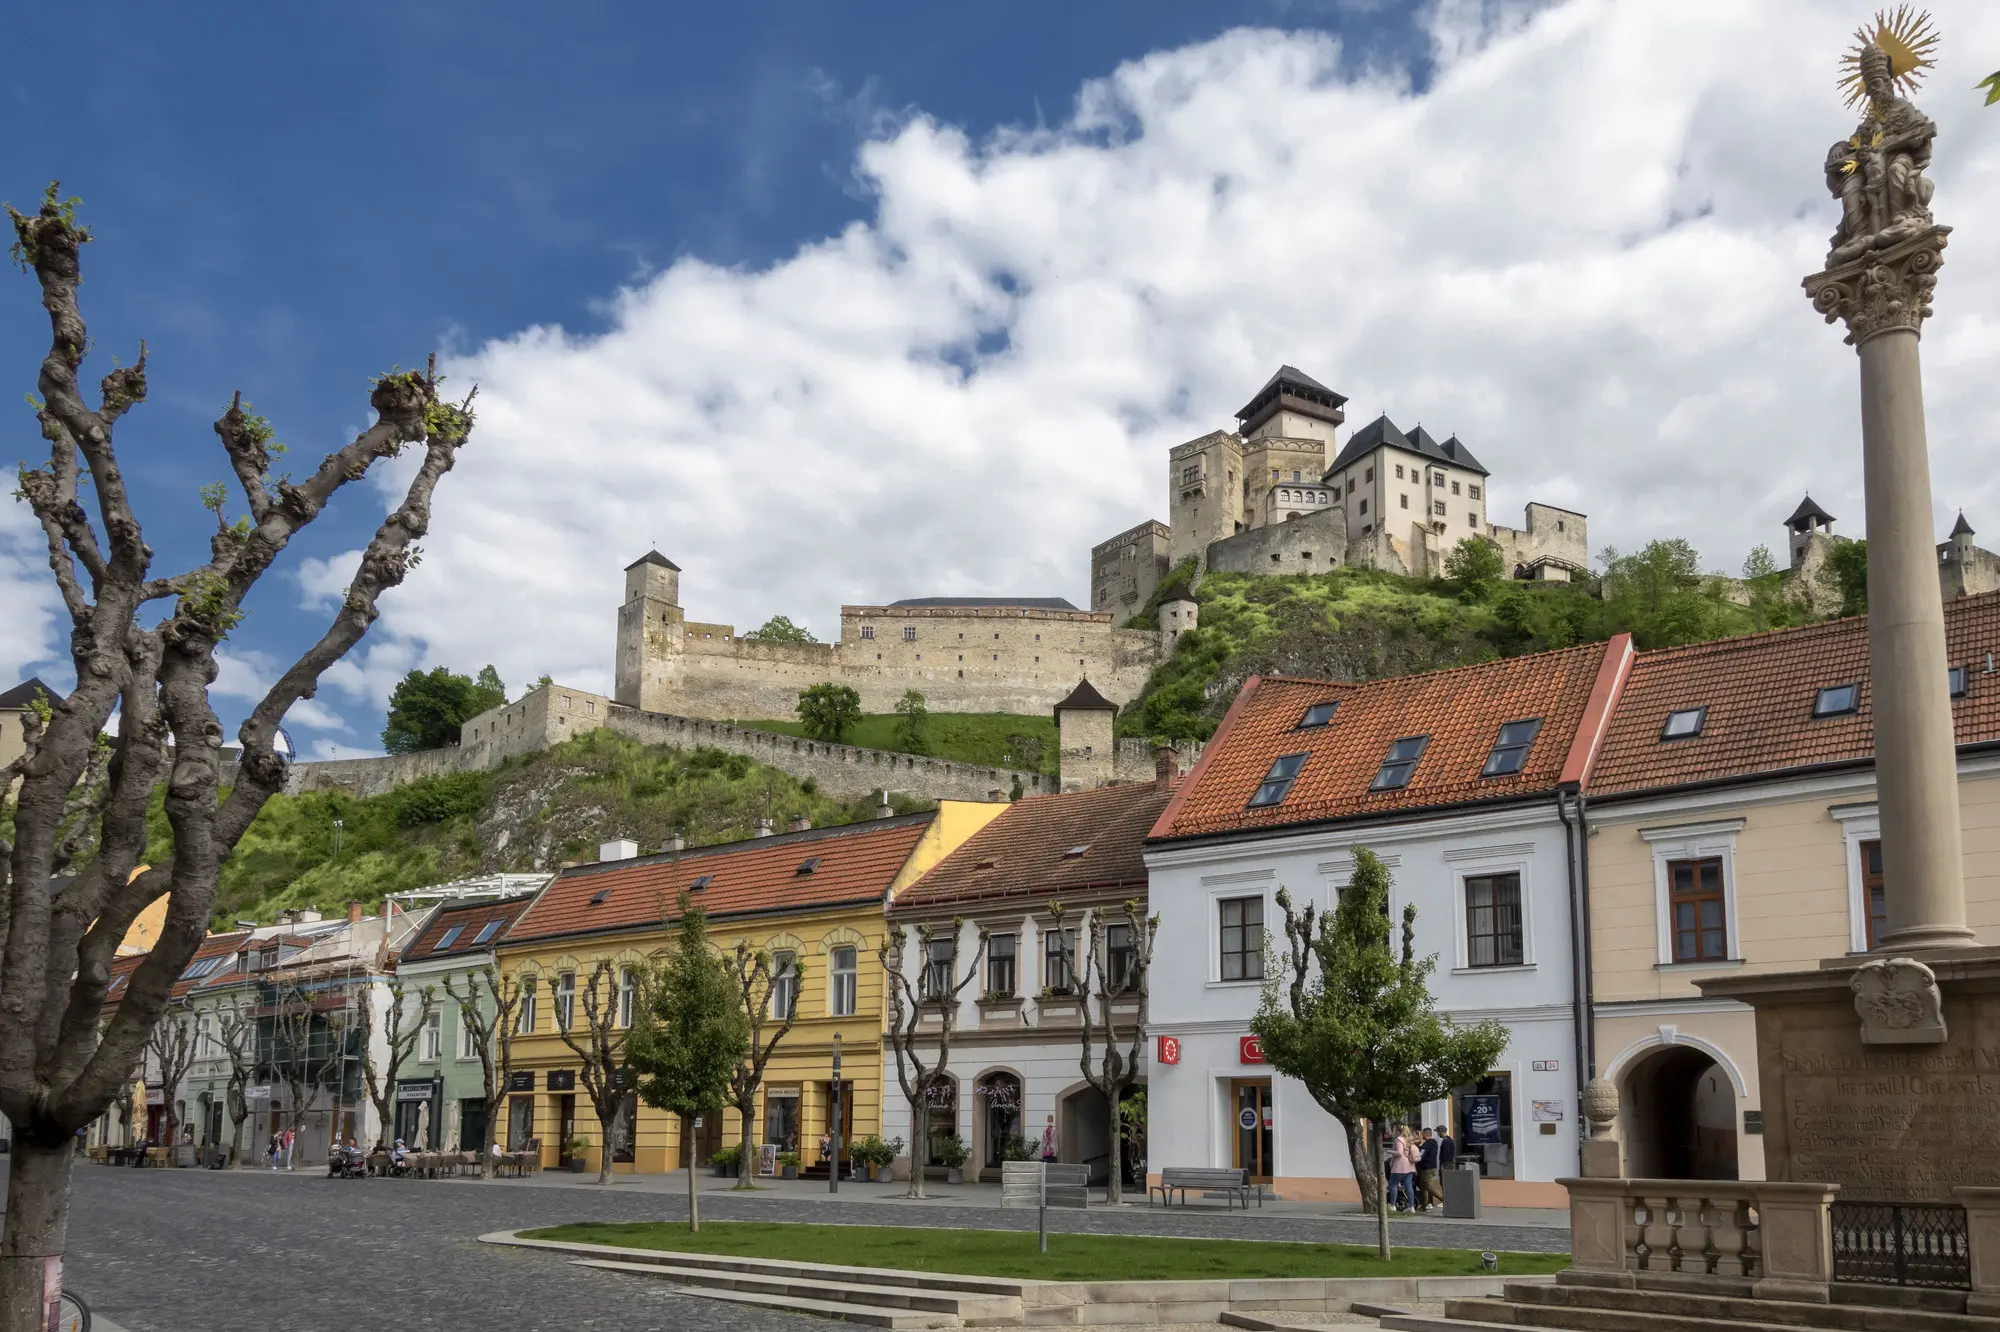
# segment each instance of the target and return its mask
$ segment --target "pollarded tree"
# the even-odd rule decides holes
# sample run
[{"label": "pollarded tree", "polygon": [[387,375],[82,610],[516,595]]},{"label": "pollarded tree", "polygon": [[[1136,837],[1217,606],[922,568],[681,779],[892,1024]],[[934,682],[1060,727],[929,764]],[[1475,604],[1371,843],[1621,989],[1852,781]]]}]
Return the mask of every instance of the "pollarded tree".
[{"label": "pollarded tree", "polygon": [[[1109,1157],[1106,1203],[1116,1204],[1122,1201],[1126,1100],[1138,1086],[1145,1035],[1145,1008],[1149,970],[1159,916],[1146,916],[1138,901],[1127,900],[1118,919],[1105,909],[1087,911],[1077,976],[1082,1020],[1080,1068],[1086,1082],[1105,1097],[1108,1108]],[[1064,910],[1059,902],[1049,906],[1055,929],[1060,935]],[[1121,1021],[1120,1007],[1130,1008]],[[1121,1046],[1121,1024],[1127,1027]]]},{"label": "pollarded tree", "polygon": [[[504,1111],[513,1064],[513,1049],[521,991],[519,978],[511,974],[500,976],[490,963],[468,970],[464,994],[457,989],[455,975],[445,976],[446,992],[458,1006],[459,1018],[481,1063],[485,1108],[485,1136],[488,1141],[477,1145],[482,1154],[504,1128],[500,1118]],[[490,1012],[480,1002],[480,991],[483,984],[493,1006]]]},{"label": "pollarded tree", "polygon": [[751,1187],[751,1164],[755,1159],[753,1135],[756,1100],[765,1069],[776,1049],[794,1025],[804,974],[803,960],[793,954],[781,965],[768,950],[754,950],[739,940],[732,961],[732,974],[737,986],[746,1023],[746,1048],[730,1078],[730,1096],[739,1113],[742,1136],[738,1187]]},{"label": "pollarded tree", "polygon": [[[900,925],[891,925],[878,951],[888,990],[887,1036],[896,1056],[896,1071],[910,1114],[911,1135],[909,1197],[925,1198],[924,1177],[930,1097],[948,1086],[947,1069],[960,997],[979,975],[990,937],[984,925],[977,928],[977,944],[962,976],[957,972],[958,944],[964,921],[953,919],[948,936],[938,934],[928,922],[917,925],[915,932],[917,978],[914,983],[904,969],[910,934]],[[934,1030],[921,1029],[926,1011],[937,1013],[939,1021]],[[934,1042],[936,1054],[931,1064],[924,1063],[924,1050]]]},{"label": "pollarded tree", "polygon": [[[428,525],[433,491],[471,433],[470,401],[444,402],[434,370],[383,374],[369,391],[375,422],[300,478],[272,477],[273,429],[237,396],[214,425],[246,512],[230,523],[220,485],[202,496],[218,517],[205,562],[158,576],[113,439],[120,420],[147,396],[147,355],[107,373],[90,400],[79,378],[90,340],[78,302],[81,247],[92,238],[54,185],[34,213],[10,209],[14,259],[37,278],[52,337],[39,369],[35,415],[49,448],[45,465],[20,469],[17,489],[47,537],[51,577],[72,626],[68,640],[77,687],[45,717],[23,714],[25,753],[0,771],[0,791],[18,777],[10,841],[0,848],[0,1105],[13,1127],[4,1236],[0,1236],[0,1332],[26,1332],[45,1323],[44,1260],[65,1245],[73,1137],[129,1085],[152,1031],[209,924],[219,869],[269,798],[284,787],[287,764],[273,750],[278,723],[367,632],[382,592],[402,582]],[[241,760],[226,797],[221,786],[223,729],[209,701],[218,645],[241,620],[244,601],[290,543],[346,487],[414,444],[424,456],[363,552],[337,611],[318,640],[281,673],[238,730]],[[71,880],[57,881],[58,843],[112,713],[120,715],[102,794],[90,800],[96,854]],[[168,904],[158,943],[132,974],[101,1031],[114,950],[141,910],[164,897]],[[171,849],[140,872],[150,796],[162,785]]]},{"label": "pollarded tree", "polygon": [[629,1021],[626,1013],[620,971],[610,959],[600,957],[582,978],[568,971],[559,977],[555,1001],[558,1037],[580,1058],[580,1079],[600,1126],[600,1158],[599,1185],[610,1185],[612,1176],[614,1130],[627,1090],[624,1074]]},{"label": "pollarded tree", "polygon": [[250,1114],[247,1090],[257,1070],[256,1023],[247,996],[237,995],[220,1001],[214,1011],[215,1025],[213,1038],[221,1049],[228,1066],[226,1078],[225,1101],[232,1128],[228,1162],[232,1167],[240,1161],[242,1126]]},{"label": "pollarded tree", "polygon": [[[375,1150],[386,1151],[394,1128],[398,1076],[437,1005],[434,986],[425,985],[417,991],[418,1010],[412,1022],[406,1009],[407,987],[400,978],[392,977],[385,982],[389,1001],[383,1021],[381,1056],[378,1061],[373,1034],[374,1017],[372,1001],[365,991],[359,997],[355,1021],[360,1033],[361,1063],[367,1096],[377,1111],[378,1121]],[[424,1145],[413,1144],[420,1151]]]},{"label": "pollarded tree", "polygon": [[179,1090],[197,1053],[200,1023],[191,1012],[183,1008],[176,1008],[157,1023],[147,1045],[147,1052],[157,1072],[163,1096],[163,1139],[161,1145],[168,1149],[167,1159],[171,1162],[178,1127],[176,1109]]},{"label": "pollarded tree", "polygon": [[1508,1045],[1507,1030],[1495,1021],[1462,1028],[1435,1011],[1427,982],[1437,959],[1414,957],[1415,905],[1406,906],[1402,917],[1400,953],[1392,945],[1388,870],[1369,849],[1356,848],[1352,878],[1331,913],[1320,914],[1311,902],[1297,908],[1283,887],[1276,897],[1284,916],[1283,965],[1268,968],[1259,1012],[1251,1025],[1272,1068],[1302,1084],[1320,1108],[1342,1125],[1361,1196],[1377,1214],[1379,1254],[1391,1257],[1384,1177],[1383,1124],[1484,1075]]}]

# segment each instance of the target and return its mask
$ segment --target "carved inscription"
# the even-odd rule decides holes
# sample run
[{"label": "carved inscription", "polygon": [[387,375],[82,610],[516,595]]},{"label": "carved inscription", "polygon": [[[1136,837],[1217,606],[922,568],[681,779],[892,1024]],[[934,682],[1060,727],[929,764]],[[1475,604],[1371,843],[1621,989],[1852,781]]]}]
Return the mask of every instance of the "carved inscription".
[{"label": "carved inscription", "polygon": [[1944,1049],[1785,1052],[1782,1057],[1790,1179],[1839,1182],[1848,1197],[1860,1199],[1948,1198],[1953,1184],[2000,1184],[2000,1155],[1991,1151],[1991,1126],[2000,1120],[2000,1051],[1992,1048]]}]

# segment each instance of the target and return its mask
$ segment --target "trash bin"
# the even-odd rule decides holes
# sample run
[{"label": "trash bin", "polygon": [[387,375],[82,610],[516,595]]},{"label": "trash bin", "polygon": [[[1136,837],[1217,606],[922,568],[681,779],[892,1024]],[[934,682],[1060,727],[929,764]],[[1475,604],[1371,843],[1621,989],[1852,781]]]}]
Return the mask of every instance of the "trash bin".
[{"label": "trash bin", "polygon": [[1443,1215],[1447,1218],[1476,1219],[1480,1218],[1479,1182],[1480,1172],[1477,1162],[1465,1162],[1439,1172],[1444,1194]]}]

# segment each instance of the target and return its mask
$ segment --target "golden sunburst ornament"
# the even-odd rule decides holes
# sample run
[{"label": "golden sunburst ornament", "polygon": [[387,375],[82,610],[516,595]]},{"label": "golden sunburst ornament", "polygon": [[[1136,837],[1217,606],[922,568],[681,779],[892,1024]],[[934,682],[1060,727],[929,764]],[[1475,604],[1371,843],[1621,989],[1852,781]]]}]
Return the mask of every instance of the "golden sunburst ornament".
[{"label": "golden sunburst ornament", "polygon": [[1878,11],[1872,24],[1864,24],[1855,31],[1856,43],[1843,57],[1840,83],[1850,107],[1866,100],[1862,60],[1863,49],[1872,43],[1888,56],[1890,74],[1894,87],[1905,96],[1915,91],[1926,71],[1935,64],[1934,54],[1940,38],[1928,13],[1903,4],[1893,12]]}]

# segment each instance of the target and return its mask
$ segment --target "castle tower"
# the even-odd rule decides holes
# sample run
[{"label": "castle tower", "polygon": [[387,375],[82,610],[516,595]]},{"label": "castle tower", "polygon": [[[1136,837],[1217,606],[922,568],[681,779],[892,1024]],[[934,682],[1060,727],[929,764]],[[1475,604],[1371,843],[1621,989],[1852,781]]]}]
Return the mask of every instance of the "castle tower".
[{"label": "castle tower", "polygon": [[1064,792],[1093,789],[1111,783],[1115,770],[1114,720],[1117,706],[1105,698],[1085,679],[1053,709],[1059,732],[1059,787]]},{"label": "castle tower", "polygon": [[618,616],[614,695],[619,704],[651,711],[664,711],[668,660],[680,651],[685,615],[678,602],[679,567],[654,549],[625,568],[625,599]]},{"label": "castle tower", "polygon": [[1835,518],[1814,502],[1808,493],[1785,523],[1788,533],[1789,567],[1794,570],[1801,569],[1817,537],[1831,537]]},{"label": "castle tower", "polygon": [[1198,605],[1184,584],[1161,602],[1157,612],[1157,618],[1161,639],[1162,657],[1171,657],[1176,650],[1181,635],[1198,627]]},{"label": "castle tower", "polygon": [[1959,564],[1969,566],[1974,562],[1976,551],[1974,540],[1975,532],[1970,526],[1961,510],[1950,533],[1951,559]]}]

